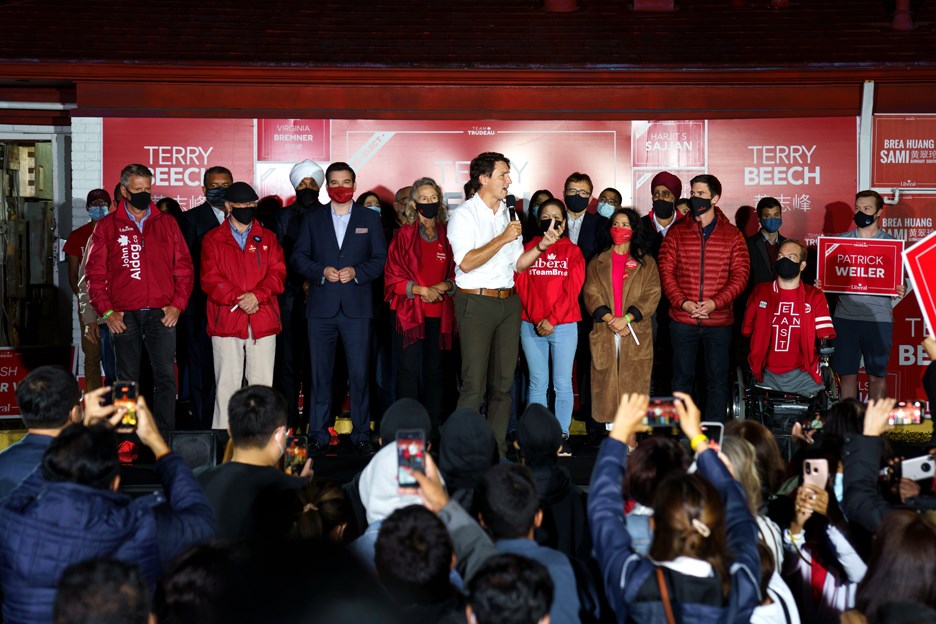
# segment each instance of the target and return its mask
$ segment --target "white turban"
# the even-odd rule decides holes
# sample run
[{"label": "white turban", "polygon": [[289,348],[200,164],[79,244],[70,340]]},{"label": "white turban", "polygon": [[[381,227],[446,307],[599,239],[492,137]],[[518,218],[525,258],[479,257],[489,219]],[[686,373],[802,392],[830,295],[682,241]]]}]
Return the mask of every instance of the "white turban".
[{"label": "white turban", "polygon": [[294,189],[306,178],[310,177],[314,179],[318,187],[321,188],[324,182],[325,175],[323,170],[318,164],[311,160],[305,160],[293,166],[289,174],[289,179]]}]

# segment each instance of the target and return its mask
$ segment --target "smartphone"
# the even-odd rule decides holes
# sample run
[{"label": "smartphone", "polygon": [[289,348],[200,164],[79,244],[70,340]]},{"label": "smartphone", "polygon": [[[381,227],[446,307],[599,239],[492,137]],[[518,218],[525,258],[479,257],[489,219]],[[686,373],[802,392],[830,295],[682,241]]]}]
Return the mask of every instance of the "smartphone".
[{"label": "smartphone", "polygon": [[124,407],[127,409],[120,422],[117,428],[124,429],[135,429],[137,425],[136,405],[137,403],[137,384],[133,381],[115,381],[111,389],[112,402],[117,408]]},{"label": "smartphone", "polygon": [[676,409],[676,403],[678,399],[674,397],[652,397],[649,404],[647,414],[643,421],[643,425],[655,428],[658,427],[674,427],[678,425],[678,413]]},{"label": "smartphone", "polygon": [[895,405],[890,414],[888,420],[888,424],[895,426],[903,426],[919,424],[922,422],[923,409],[921,401],[900,401]]},{"label": "smartphone", "polygon": [[421,430],[399,430],[396,437],[398,460],[398,485],[403,488],[419,488],[418,482],[407,469],[425,474],[425,433]]},{"label": "smartphone", "polygon": [[901,477],[915,481],[918,481],[934,477],[934,469],[936,469],[936,458],[932,455],[928,454],[923,456],[905,460],[901,462]]},{"label": "smartphone", "polygon": [[287,436],[286,441],[286,447],[284,455],[284,472],[290,475],[299,475],[302,471],[307,459],[308,440],[306,436]]},{"label": "smartphone", "polygon": [[722,423],[714,422],[702,422],[701,427],[702,433],[704,433],[709,440],[710,446],[714,446],[714,450],[719,451],[722,442],[724,431],[724,426]]},{"label": "smartphone", "polygon": [[829,469],[828,460],[824,459],[806,459],[803,464],[803,480],[805,484],[811,484],[821,489],[825,490],[829,479]]}]

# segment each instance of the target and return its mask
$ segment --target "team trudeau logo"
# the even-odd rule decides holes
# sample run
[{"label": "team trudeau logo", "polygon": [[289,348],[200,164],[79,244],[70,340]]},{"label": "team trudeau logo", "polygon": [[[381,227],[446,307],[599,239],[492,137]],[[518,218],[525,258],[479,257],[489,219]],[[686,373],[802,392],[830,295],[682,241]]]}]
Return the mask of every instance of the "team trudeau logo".
[{"label": "team trudeau logo", "polygon": [[142,247],[137,240],[135,235],[132,242],[127,235],[118,235],[117,244],[121,247],[121,266],[129,270],[131,279],[141,280],[141,255]]}]

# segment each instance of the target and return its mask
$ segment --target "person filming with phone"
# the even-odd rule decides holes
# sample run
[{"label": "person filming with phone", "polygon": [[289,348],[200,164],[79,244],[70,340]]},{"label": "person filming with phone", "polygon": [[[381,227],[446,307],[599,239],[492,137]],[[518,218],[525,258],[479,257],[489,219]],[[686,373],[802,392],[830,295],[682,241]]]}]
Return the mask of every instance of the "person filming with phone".
[{"label": "person filming with phone", "polygon": [[779,247],[777,260],[774,267],[777,276],[776,280],[757,284],[748,300],[741,334],[751,337],[748,363],[757,381],[779,391],[811,397],[823,389],[820,373],[816,340],[833,339],[836,335],[828,305],[822,292],[802,282],[801,275],[806,266],[806,249],[799,241],[785,240]]},{"label": "person filming with phone", "polygon": [[158,429],[144,399],[138,398],[135,408],[136,436],[152,451],[163,492],[133,499],[117,491],[121,481],[118,453],[118,434],[126,410],[122,408],[108,418],[85,418],[85,422],[68,425],[49,443],[39,467],[0,503],[0,580],[3,596],[3,621],[9,623],[51,622],[57,584],[66,567],[88,559],[108,557],[138,565],[151,592],[170,561],[190,546],[214,538],[214,516],[202,490],[182,457],[171,451]]}]

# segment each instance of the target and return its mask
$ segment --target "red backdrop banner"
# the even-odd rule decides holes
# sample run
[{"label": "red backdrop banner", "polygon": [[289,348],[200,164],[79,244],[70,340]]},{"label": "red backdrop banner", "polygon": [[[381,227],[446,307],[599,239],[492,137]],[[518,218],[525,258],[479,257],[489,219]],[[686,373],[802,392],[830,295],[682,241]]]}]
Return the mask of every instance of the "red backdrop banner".
[{"label": "red backdrop banner", "polygon": [[318,161],[325,161],[329,160],[330,145],[329,120],[286,119],[259,119],[257,123],[257,162],[287,162],[292,164],[307,159]]},{"label": "red backdrop banner", "polygon": [[205,169],[220,165],[231,169],[235,181],[254,182],[254,119],[162,119],[104,118],[103,123],[103,186],[110,192],[118,181],[121,170],[129,163],[144,164],[154,172],[152,191],[155,199],[166,196],[175,198],[185,211],[205,200],[201,190]]},{"label": "red backdrop banner", "polygon": [[841,118],[714,120],[708,122],[708,172],[719,178],[723,188],[720,206],[733,221],[737,214],[745,230],[752,220],[752,209],[763,196],[775,197],[783,207],[783,234],[815,245],[817,235],[842,233],[850,228],[854,198],[857,185],[857,119],[853,117]]},{"label": "red backdrop banner", "polygon": [[511,194],[527,200],[536,190],[544,188],[561,197],[566,176],[576,171],[589,173],[595,187],[595,197],[606,187],[616,187],[626,196],[630,185],[630,122],[572,121],[423,121],[333,120],[331,160],[346,161],[357,170],[359,192],[372,189],[386,201],[391,201],[396,190],[422,176],[432,177],[440,184],[450,205],[457,205],[463,198],[463,184],[469,180],[469,164],[474,157],[485,151],[501,152],[511,160]]},{"label": "red backdrop banner", "polygon": [[912,116],[875,116],[873,122],[873,154],[872,187],[936,187],[936,115]]}]

